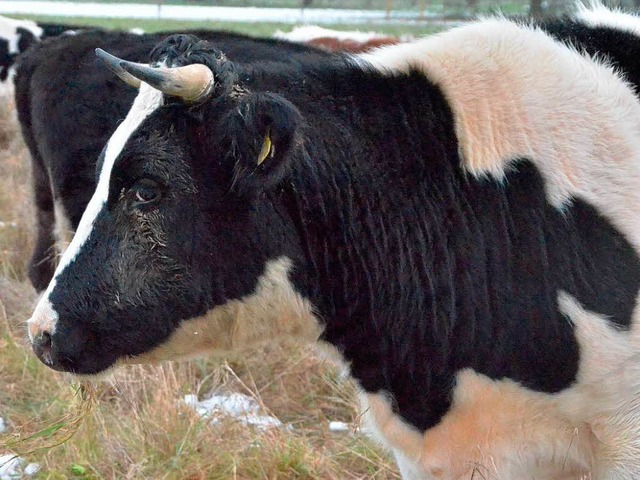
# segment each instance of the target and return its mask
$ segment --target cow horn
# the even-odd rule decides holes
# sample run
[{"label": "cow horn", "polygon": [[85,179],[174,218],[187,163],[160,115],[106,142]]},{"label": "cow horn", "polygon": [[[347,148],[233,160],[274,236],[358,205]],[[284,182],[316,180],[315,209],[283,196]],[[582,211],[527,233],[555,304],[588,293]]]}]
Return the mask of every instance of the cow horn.
[{"label": "cow horn", "polygon": [[175,68],[161,67],[151,67],[145,64],[126,61],[113,56],[97,48],[96,52],[100,58],[104,60],[110,68],[126,82],[132,84],[122,76],[121,72],[139,82],[142,81],[170,96],[179,97],[189,102],[196,102],[204,99],[211,93],[214,83],[213,72],[206,66],[202,64],[193,64]]},{"label": "cow horn", "polygon": [[136,88],[140,87],[141,82],[139,79],[132,75],[122,68],[121,63],[124,61],[120,59],[99,48],[95,48],[95,52],[99,59],[101,59],[107,66],[111,70],[121,79],[126,83]]}]

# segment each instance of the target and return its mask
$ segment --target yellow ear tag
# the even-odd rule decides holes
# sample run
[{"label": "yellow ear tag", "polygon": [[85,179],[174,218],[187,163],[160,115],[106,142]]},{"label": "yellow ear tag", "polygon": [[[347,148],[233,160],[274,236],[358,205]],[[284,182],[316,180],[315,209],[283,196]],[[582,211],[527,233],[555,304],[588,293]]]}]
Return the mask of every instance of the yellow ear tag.
[{"label": "yellow ear tag", "polygon": [[257,163],[258,165],[262,164],[267,157],[270,153],[272,148],[272,144],[269,133],[267,133],[264,139],[263,145],[259,154]]}]

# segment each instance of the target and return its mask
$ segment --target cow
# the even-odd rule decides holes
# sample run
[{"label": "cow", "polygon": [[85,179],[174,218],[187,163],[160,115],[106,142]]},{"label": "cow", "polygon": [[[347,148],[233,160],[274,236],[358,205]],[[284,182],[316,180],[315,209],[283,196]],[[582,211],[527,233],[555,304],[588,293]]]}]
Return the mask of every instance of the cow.
[{"label": "cow", "polygon": [[24,51],[36,41],[43,33],[43,29],[34,22],[26,20],[18,20],[0,16],[0,81],[5,82],[9,75],[9,70],[20,52]]},{"label": "cow", "polygon": [[391,45],[412,40],[410,36],[395,37],[372,32],[348,31],[341,31],[328,29],[314,25],[307,25],[303,26],[299,26],[288,32],[277,31],[274,35],[274,38],[302,43],[330,51],[337,52],[363,53],[382,46]]},{"label": "cow", "polygon": [[[103,146],[129,109],[137,90],[114,78],[111,73],[100,67],[94,53],[96,47],[101,46],[124,58],[134,61],[146,61],[154,46],[170,33],[139,34],[101,30],[91,30],[49,39],[35,45],[20,57],[15,78],[15,102],[22,133],[31,156],[33,187],[36,210],[36,243],[29,265],[29,279],[39,293],[46,288],[53,274],[57,254],[70,240],[95,188],[95,164]],[[211,41],[223,48],[230,59],[251,62],[273,60],[295,63],[300,56],[324,59],[330,54],[315,48],[279,40],[254,38],[226,31],[197,30],[192,33]]]},{"label": "cow", "polygon": [[241,351],[285,336],[322,344],[342,360],[359,386],[364,415],[373,434],[395,454],[403,479],[640,479],[640,315],[637,305],[640,271],[640,102],[618,71],[561,43],[540,29],[503,18],[490,18],[412,43],[391,46],[365,54],[283,64],[238,64],[208,42],[172,36],[157,47],[150,66],[121,60],[101,50],[97,54],[112,70],[140,90],[128,114],[106,143],[97,164],[98,183],[77,230],[27,324],[35,355],[52,369],[90,377],[128,363],[158,362],[214,352]]},{"label": "cow", "polygon": [[0,15],[0,85],[5,84],[9,78],[11,70],[19,55],[24,52],[30,47],[41,40],[54,36],[66,34],[75,34],[78,27],[76,26],[44,22],[38,23],[29,20],[8,18]]}]

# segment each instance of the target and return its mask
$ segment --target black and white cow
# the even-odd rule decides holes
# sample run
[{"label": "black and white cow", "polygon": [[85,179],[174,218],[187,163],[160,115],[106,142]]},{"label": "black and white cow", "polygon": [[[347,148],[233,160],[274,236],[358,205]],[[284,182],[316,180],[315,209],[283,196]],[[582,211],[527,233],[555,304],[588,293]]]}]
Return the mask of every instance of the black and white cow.
[{"label": "black and white cow", "polygon": [[0,15],[0,85],[7,81],[10,72],[19,55],[38,42],[43,39],[64,34],[74,34],[77,27],[66,25],[50,23],[37,23],[29,20],[8,18]]},{"label": "black and white cow", "polygon": [[340,355],[361,387],[364,412],[374,432],[395,454],[404,479],[640,479],[640,316],[637,305],[640,277],[640,105],[632,89],[613,69],[582,55],[540,30],[503,19],[489,19],[410,44],[397,45],[352,58],[340,57],[294,64],[239,65],[203,42],[189,43],[175,36],[157,47],[153,69],[100,54],[124,79],[144,81],[130,111],[107,142],[98,163],[99,182],[72,241],[28,323],[35,354],[50,368],[93,376],[120,364],[160,361],[213,352],[237,350],[282,337],[325,342]]},{"label": "black and white cow", "polygon": [[[15,79],[16,106],[23,136],[31,154],[37,221],[36,246],[29,266],[29,276],[35,288],[40,291],[46,288],[53,274],[57,254],[56,241],[67,244],[76,228],[95,188],[95,164],[102,148],[119,123],[126,115],[136,94],[136,89],[128,86],[116,78],[100,64],[94,53],[95,48],[101,46],[128,60],[147,61],[154,46],[169,34],[163,33],[141,35],[123,32],[97,30],[81,32],[73,36],[61,36],[35,45],[20,58]],[[230,59],[245,62],[276,60],[295,63],[301,56],[321,59],[328,58],[330,54],[314,48],[280,40],[254,38],[229,32],[204,30],[192,32],[203,38],[208,39],[223,49]]]},{"label": "black and white cow", "polygon": [[8,78],[9,70],[18,55],[38,40],[43,33],[43,29],[34,22],[26,20],[19,20],[0,16],[0,81],[4,81]]}]

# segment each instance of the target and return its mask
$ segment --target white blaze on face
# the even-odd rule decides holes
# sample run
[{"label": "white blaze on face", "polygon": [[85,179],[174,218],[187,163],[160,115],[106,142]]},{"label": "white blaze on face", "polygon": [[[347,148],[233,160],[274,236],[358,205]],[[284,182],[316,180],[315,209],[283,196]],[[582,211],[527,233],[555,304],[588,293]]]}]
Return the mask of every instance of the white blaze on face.
[{"label": "white blaze on face", "polygon": [[125,120],[121,123],[108,141],[104,154],[103,164],[96,189],[82,217],[74,237],[62,256],[53,278],[37,305],[33,315],[29,320],[29,333],[31,337],[40,330],[45,330],[52,334],[59,316],[53,308],[49,299],[51,293],[56,286],[57,278],[75,259],[92,232],[96,218],[107,202],[111,175],[114,164],[131,135],[141,124],[148,117],[159,107],[163,104],[163,93],[142,82],[140,90]]}]

